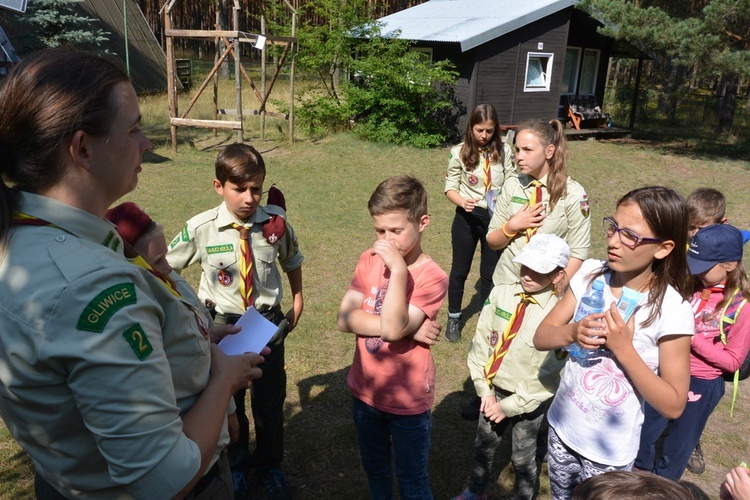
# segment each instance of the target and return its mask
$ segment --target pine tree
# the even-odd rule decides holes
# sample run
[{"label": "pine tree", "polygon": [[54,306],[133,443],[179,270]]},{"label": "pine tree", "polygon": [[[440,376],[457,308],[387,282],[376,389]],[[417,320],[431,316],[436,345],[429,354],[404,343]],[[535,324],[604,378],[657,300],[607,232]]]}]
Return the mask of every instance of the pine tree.
[{"label": "pine tree", "polygon": [[46,47],[71,46],[84,46],[99,45],[101,41],[106,41],[109,33],[93,26],[95,20],[84,15],[82,10],[79,6],[84,0],[28,0],[26,15],[20,17],[21,22],[31,25],[34,29],[33,39],[30,45],[35,49],[40,49]]}]

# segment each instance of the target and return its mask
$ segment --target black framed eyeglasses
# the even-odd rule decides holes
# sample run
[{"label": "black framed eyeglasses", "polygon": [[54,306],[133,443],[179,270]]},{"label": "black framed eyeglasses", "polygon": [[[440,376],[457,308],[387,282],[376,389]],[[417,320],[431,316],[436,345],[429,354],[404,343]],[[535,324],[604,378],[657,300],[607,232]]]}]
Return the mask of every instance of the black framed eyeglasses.
[{"label": "black framed eyeglasses", "polygon": [[603,217],[603,229],[607,236],[612,236],[617,233],[622,244],[632,249],[642,243],[659,243],[665,240],[656,238],[643,237],[629,229],[621,229],[611,217]]}]

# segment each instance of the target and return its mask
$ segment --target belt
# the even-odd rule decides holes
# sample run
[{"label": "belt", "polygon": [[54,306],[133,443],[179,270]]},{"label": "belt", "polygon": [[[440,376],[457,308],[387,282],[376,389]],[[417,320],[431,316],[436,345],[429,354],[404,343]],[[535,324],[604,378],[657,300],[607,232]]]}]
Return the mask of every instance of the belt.
[{"label": "belt", "polygon": [[219,474],[219,463],[222,459],[221,455],[218,460],[214,464],[201,478],[196,484],[193,489],[192,492],[195,497],[201,494]]},{"label": "belt", "polygon": [[[273,322],[277,314],[281,313],[281,309],[280,304],[272,307],[258,312],[267,319]],[[226,324],[234,324],[240,319],[241,315],[237,314],[227,313],[216,313],[216,318],[224,319]]]}]

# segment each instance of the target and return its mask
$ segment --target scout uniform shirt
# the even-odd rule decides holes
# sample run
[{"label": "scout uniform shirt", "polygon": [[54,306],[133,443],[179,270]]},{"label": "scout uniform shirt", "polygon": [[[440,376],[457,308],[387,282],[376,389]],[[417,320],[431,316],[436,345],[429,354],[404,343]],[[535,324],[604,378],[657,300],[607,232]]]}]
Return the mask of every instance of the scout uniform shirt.
[{"label": "scout uniform shirt", "polygon": [[268,242],[262,233],[263,224],[274,215],[286,216],[284,210],[274,205],[259,206],[247,222],[238,221],[228,209],[223,201],[219,206],[197,215],[189,220],[183,230],[170,243],[167,258],[171,266],[178,272],[196,262],[200,262],[202,269],[198,294],[203,299],[207,298],[215,302],[218,314],[241,314],[245,312],[240,291],[240,263],[241,259],[238,230],[232,224],[238,224],[250,227],[249,237],[253,256],[253,296],[255,308],[262,312],[281,303],[283,291],[281,277],[275,262],[277,258],[285,274],[301,266],[304,259],[291,226],[285,221],[285,235],[273,243]]},{"label": "scout uniform shirt", "polygon": [[[480,199],[475,205],[482,208],[487,209],[485,198],[486,191],[485,187],[484,160],[483,156],[479,154],[479,163],[471,172],[466,169],[461,160],[461,149],[464,143],[461,143],[451,149],[448,166],[445,176],[445,184],[444,193],[450,190],[455,190],[464,199]],[[502,163],[494,163],[490,164],[491,174],[491,186],[500,192],[506,177],[516,173],[516,169],[513,160],[513,150],[507,143],[502,143],[502,156],[504,160]]]},{"label": "scout uniform shirt", "polygon": [[531,295],[539,304],[530,303],[527,307],[521,326],[492,381],[493,387],[488,384],[484,374],[484,368],[497,346],[502,340],[503,333],[520,300],[519,293],[523,291],[520,283],[510,286],[498,286],[494,287],[482,310],[478,321],[476,333],[469,350],[467,362],[478,397],[495,395],[494,387],[512,394],[501,400],[501,407],[508,418],[532,412],[540,405],[554,395],[560,380],[560,371],[564,365],[564,360],[557,360],[554,351],[545,352],[537,350],[532,343],[537,327],[557,302],[558,298],[550,289]]},{"label": "scout uniform shirt", "polygon": [[[590,245],[590,225],[588,197],[582,186],[568,176],[566,184],[566,194],[559,199],[551,212],[547,208],[546,217],[536,232],[556,235],[565,240],[571,249],[571,257],[583,260],[587,258]],[[499,196],[487,233],[501,231],[504,224],[530,200],[535,187],[532,183],[535,179],[523,174],[507,178],[503,191]],[[517,283],[520,273],[520,264],[513,262],[513,258],[518,255],[527,242],[526,231],[519,231],[502,252],[493,276],[494,285]],[[542,201],[546,206],[550,198],[546,187],[547,175],[538,180],[542,183]]]},{"label": "scout uniform shirt", "polygon": [[[42,196],[22,192],[21,212],[53,224],[40,227],[13,226],[0,265],[0,323],[3,327],[3,348],[0,353],[0,412],[16,441],[28,452],[39,475],[66,496],[96,498],[171,498],[197,473],[202,459],[197,445],[183,434],[181,416],[188,411],[209,382],[210,348],[204,317],[150,273],[126,260],[122,252],[123,244],[112,224],[89,213]],[[223,432],[215,457],[228,442],[228,434]]]}]

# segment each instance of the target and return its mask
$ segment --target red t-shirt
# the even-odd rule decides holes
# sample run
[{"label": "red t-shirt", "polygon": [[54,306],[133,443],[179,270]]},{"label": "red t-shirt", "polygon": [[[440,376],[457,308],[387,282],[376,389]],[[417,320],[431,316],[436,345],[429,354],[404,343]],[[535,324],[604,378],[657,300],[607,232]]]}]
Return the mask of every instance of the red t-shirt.
[{"label": "red t-shirt", "polygon": [[[429,347],[410,338],[405,338],[395,342],[383,342],[381,338],[357,336],[357,344],[352,365],[348,374],[347,383],[353,395],[362,401],[382,411],[400,415],[414,415],[422,413],[430,409],[434,401],[435,366]],[[409,304],[422,310],[429,319],[434,320],[446,294],[448,285],[448,276],[435,262],[430,259],[408,271],[407,288],[407,300]],[[372,314],[379,315],[388,286],[390,273],[380,257],[367,250],[360,257],[349,289],[364,293],[362,309]]]}]

